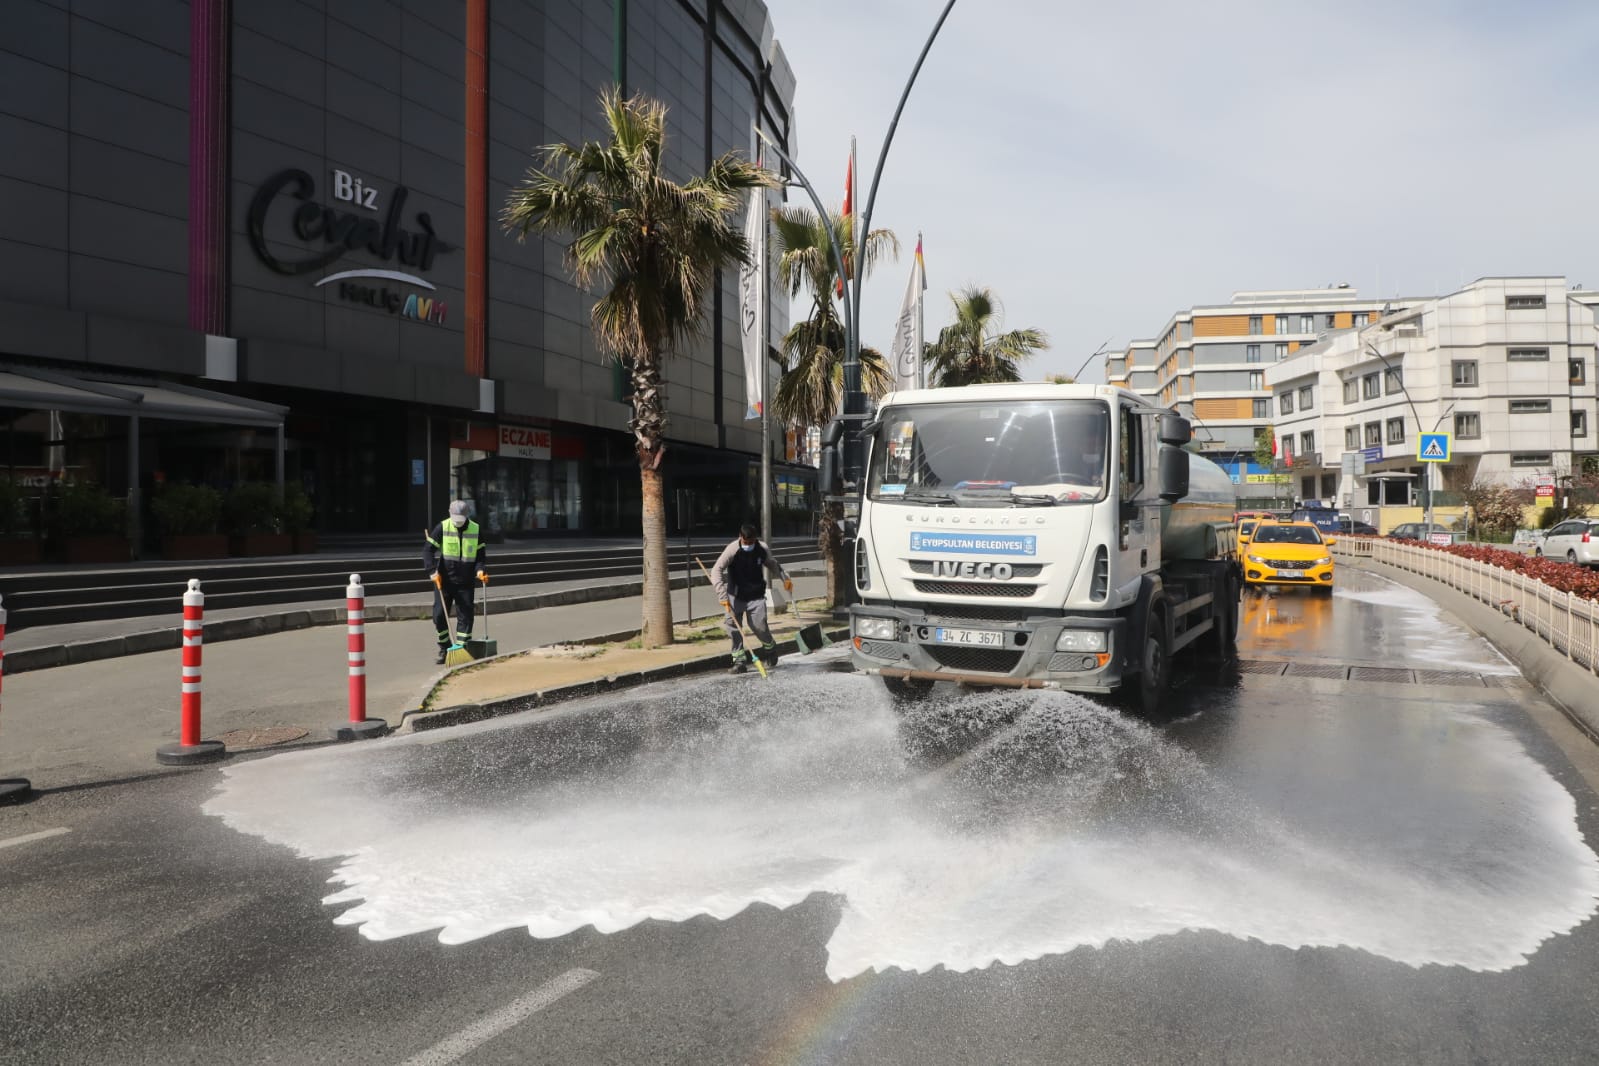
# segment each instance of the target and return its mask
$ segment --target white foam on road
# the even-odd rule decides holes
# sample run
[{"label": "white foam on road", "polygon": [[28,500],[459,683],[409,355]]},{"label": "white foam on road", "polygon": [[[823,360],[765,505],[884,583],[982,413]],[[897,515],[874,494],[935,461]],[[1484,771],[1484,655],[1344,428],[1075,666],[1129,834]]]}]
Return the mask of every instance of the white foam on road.
[{"label": "white foam on road", "polygon": [[1384,583],[1381,589],[1364,589],[1341,586],[1335,588],[1334,597],[1382,607],[1397,608],[1401,613],[1401,630],[1405,633],[1403,649],[1387,649],[1401,654],[1403,662],[1455,669],[1468,668],[1480,673],[1494,675],[1517,675],[1520,670],[1484,638],[1445,618],[1442,608],[1430,598],[1383,575],[1368,571],[1363,576]]},{"label": "white foam on road", "polygon": [[[1467,711],[1429,710],[1443,729],[1399,729],[1394,740],[1452,769],[1428,778],[1432,804],[1466,803],[1482,815],[1332,838],[1258,809],[1190,753],[1147,726],[1084,699],[1054,693],[972,695],[933,705],[928,712],[958,732],[995,715],[1023,713],[952,766],[933,770],[908,759],[894,718],[873,680],[784,670],[770,681],[690,687],[637,711],[654,740],[617,765],[499,791],[491,786],[441,797],[418,765],[443,757],[452,745],[406,738],[350,749],[298,752],[233,766],[206,809],[237,829],[289,846],[306,858],[339,858],[330,904],[348,906],[335,920],[378,940],[431,931],[453,945],[519,926],[538,937],[558,937],[589,925],[611,934],[648,919],[729,918],[755,902],[788,908],[821,891],[839,897],[842,917],[828,944],[827,974],[835,980],[876,969],[970,969],[1191,930],[1210,930],[1290,948],[1345,945],[1413,966],[1440,964],[1494,972],[1521,965],[1545,939],[1569,930],[1592,914],[1599,891],[1599,861],[1578,833],[1574,800],[1506,731]],[[674,713],[699,715],[700,733],[665,728]],[[559,735],[527,733],[516,744],[553,743]]]}]

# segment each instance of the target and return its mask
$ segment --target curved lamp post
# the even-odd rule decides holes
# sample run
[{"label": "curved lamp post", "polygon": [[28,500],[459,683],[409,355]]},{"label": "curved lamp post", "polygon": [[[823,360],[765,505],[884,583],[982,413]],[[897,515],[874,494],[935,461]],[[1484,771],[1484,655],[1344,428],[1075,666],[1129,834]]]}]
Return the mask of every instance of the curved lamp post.
[{"label": "curved lamp post", "polygon": [[[1436,463],[1428,463],[1423,466],[1426,472],[1424,484],[1425,496],[1424,519],[1430,537],[1434,516],[1434,495],[1432,470]],[[1405,383],[1401,372],[1399,386],[1415,420],[1418,446],[1416,458],[1420,459],[1419,448],[1422,420]],[[1365,345],[1366,351],[1380,361],[1389,373],[1394,369],[1387,356],[1383,355],[1369,340]],[[1435,432],[1455,406],[1452,402],[1436,420],[1431,432]]]}]

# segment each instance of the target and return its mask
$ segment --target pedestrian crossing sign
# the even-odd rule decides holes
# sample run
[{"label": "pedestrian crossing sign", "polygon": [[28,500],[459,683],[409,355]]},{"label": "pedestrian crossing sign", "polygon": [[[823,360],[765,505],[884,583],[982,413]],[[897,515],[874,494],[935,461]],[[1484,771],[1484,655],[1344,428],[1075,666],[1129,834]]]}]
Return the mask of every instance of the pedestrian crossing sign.
[{"label": "pedestrian crossing sign", "polygon": [[1422,433],[1419,439],[1420,443],[1419,458],[1421,462],[1430,462],[1441,463],[1450,461],[1451,455],[1451,439],[1448,433]]}]

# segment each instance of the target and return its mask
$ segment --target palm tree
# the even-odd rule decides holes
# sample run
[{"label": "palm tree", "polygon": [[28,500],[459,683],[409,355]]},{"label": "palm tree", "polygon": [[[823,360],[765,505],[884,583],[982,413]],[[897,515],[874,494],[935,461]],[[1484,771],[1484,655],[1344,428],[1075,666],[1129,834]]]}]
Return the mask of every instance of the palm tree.
[{"label": "palm tree", "polygon": [[731,216],[740,205],[742,190],[776,185],[772,174],[729,152],[713,162],[704,174],[679,185],[663,174],[667,107],[640,94],[624,99],[618,90],[607,90],[599,100],[607,125],[606,141],[545,146],[540,162],[508,195],[501,218],[504,229],[521,240],[531,233],[567,238],[566,265],[578,287],[603,289],[591,313],[594,335],[602,350],[623,363],[630,375],[633,412],[629,421],[641,473],[644,598],[642,644],[655,648],[673,640],[661,465],[667,421],[662,362],[700,330],[717,271],[749,262],[750,248]]},{"label": "palm tree", "polygon": [[937,340],[928,346],[925,357],[930,367],[930,378],[938,387],[1022,381],[1019,362],[1048,347],[1047,335],[1040,329],[1022,329],[999,333],[1004,308],[991,289],[979,286],[969,286],[959,293],[950,293],[956,320],[941,330]]},{"label": "palm tree", "polygon": [[[836,418],[842,406],[845,329],[834,299],[839,273],[826,226],[816,214],[800,208],[784,208],[772,213],[779,257],[778,276],[792,298],[809,289],[812,300],[810,315],[793,324],[781,340],[785,362],[790,368],[781,379],[773,399],[773,413],[785,423],[802,427],[821,426]],[[843,537],[837,520],[843,517],[838,505],[824,505],[819,528],[819,549],[826,562],[829,602],[842,603],[843,583],[849,569],[842,565]],[[869,274],[884,254],[898,255],[899,243],[891,230],[872,230],[864,244],[864,257],[856,256],[851,219],[835,214],[830,217],[847,259],[854,262],[864,259],[861,266]],[[861,389],[876,398],[889,390],[893,378],[886,359],[875,349],[863,346],[860,351]]]}]

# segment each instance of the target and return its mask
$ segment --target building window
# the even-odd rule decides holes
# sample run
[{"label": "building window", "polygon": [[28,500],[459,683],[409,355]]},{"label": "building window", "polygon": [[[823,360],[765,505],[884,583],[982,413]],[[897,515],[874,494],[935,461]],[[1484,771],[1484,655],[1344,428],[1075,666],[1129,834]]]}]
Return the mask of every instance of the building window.
[{"label": "building window", "polygon": [[1403,444],[1405,440],[1404,418],[1400,417],[1387,420],[1386,427],[1387,432],[1386,441],[1390,444]]},{"label": "building window", "polygon": [[1315,332],[1314,319],[1314,314],[1301,314],[1299,317],[1299,328],[1298,332],[1302,334],[1310,334]]},{"label": "building window", "polygon": [[1585,362],[1581,359],[1571,359],[1569,362],[1569,383],[1575,385],[1580,385],[1585,383]]},{"label": "building window", "polygon": [[1511,399],[1509,403],[1509,413],[1514,414],[1547,413],[1551,412],[1551,403],[1549,399]]},{"label": "building window", "polygon": [[1249,335],[1260,335],[1263,331],[1263,321],[1262,316],[1254,315],[1256,316],[1249,316],[1248,323]]},{"label": "building window", "polygon": [[1335,314],[1328,313],[1324,317],[1325,328],[1330,330],[1335,328],[1336,320]]},{"label": "building window", "polygon": [[1269,400],[1257,398],[1252,401],[1252,418],[1262,419],[1270,417],[1269,412]]},{"label": "building window", "polygon": [[1278,395],[1279,414],[1286,415],[1294,413],[1294,400],[1292,392],[1286,392]]},{"label": "building window", "polygon": [[1359,426],[1346,426],[1344,432],[1344,446],[1346,451],[1359,450],[1361,446],[1360,439],[1360,430]]},{"label": "building window", "polygon": [[1552,465],[1552,453],[1538,453],[1512,453],[1510,457],[1510,466],[1532,467],[1547,466]]},{"label": "building window", "polygon": [[1290,317],[1285,314],[1278,314],[1274,316],[1274,332],[1279,335],[1285,335],[1290,333]]},{"label": "building window", "polygon": [[1300,411],[1308,411],[1312,409],[1314,404],[1314,395],[1313,386],[1302,386],[1298,391],[1298,403]]},{"label": "building window", "polygon": [[1288,354],[1288,347],[1287,343],[1279,342],[1274,345],[1274,353],[1276,361],[1280,361],[1286,358]]},{"label": "building window", "polygon": [[1254,390],[1259,390],[1264,388],[1263,381],[1263,371],[1251,371],[1249,374],[1249,389]]},{"label": "building window", "polygon": [[1364,439],[1366,447],[1380,446],[1382,443],[1382,424],[1379,422],[1370,422],[1365,424],[1364,429]]},{"label": "building window", "polygon": [[1355,404],[1358,400],[1359,384],[1357,380],[1353,379],[1348,379],[1343,382],[1343,401],[1347,404]]},{"label": "building window", "polygon": [[1545,347],[1516,347],[1507,349],[1507,361],[1549,361],[1549,349]]},{"label": "building window", "polygon": [[1281,446],[1282,454],[1285,460],[1292,460],[1294,456],[1294,439],[1292,434],[1285,434],[1281,439]]},{"label": "building window", "polygon": [[1476,387],[1478,383],[1477,364],[1476,360],[1457,360],[1452,362],[1453,383],[1455,387]]},{"label": "building window", "polygon": [[1480,421],[1478,413],[1456,413],[1454,417],[1454,434],[1457,439],[1480,439]]},{"label": "building window", "polygon": [[1250,363],[1257,363],[1261,362],[1261,344],[1246,344],[1246,361]]},{"label": "building window", "polygon": [[1357,312],[1352,315],[1352,323],[1354,327],[1363,327],[1369,324],[1369,312]]},{"label": "building window", "polygon": [[1570,412],[1571,436],[1575,438],[1587,436],[1587,422],[1586,411],[1577,410]]},{"label": "building window", "polygon": [[1545,309],[1547,300],[1543,294],[1525,295],[1506,295],[1506,309]]},{"label": "building window", "polygon": [[1385,371],[1384,378],[1386,394],[1392,395],[1403,391],[1403,379],[1402,368],[1390,368]]},{"label": "building window", "polygon": [[1364,399],[1374,399],[1380,397],[1380,375],[1375,373],[1365,375],[1362,379],[1362,393]]},{"label": "building window", "polygon": [[1300,443],[1300,454],[1309,456],[1315,452],[1315,439],[1313,431],[1301,432],[1299,439]]}]

